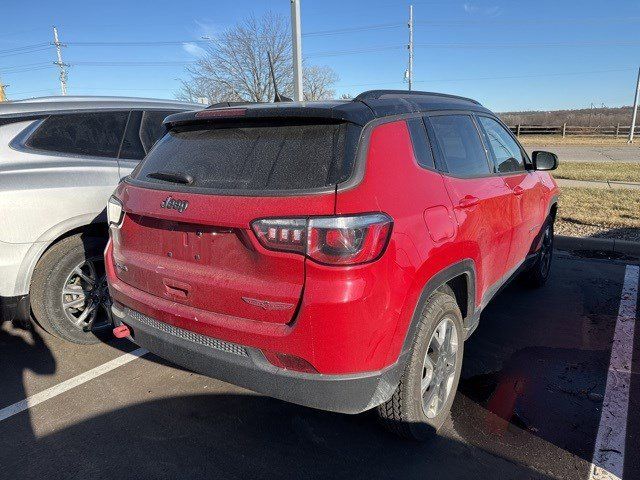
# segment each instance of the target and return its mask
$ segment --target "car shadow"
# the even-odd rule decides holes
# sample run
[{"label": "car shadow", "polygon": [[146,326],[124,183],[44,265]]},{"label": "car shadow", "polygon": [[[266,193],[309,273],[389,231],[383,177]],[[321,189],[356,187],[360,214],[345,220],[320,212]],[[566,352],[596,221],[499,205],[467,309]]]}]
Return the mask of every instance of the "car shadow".
[{"label": "car shadow", "polygon": [[[370,419],[370,415],[348,416],[312,410],[265,397],[247,394],[212,394],[173,397],[129,406],[91,418],[36,440],[26,451],[18,454],[3,473],[10,476],[17,472],[26,478],[56,478],[71,473],[76,478],[364,478],[446,479],[469,478],[549,478],[525,467],[480,451],[471,453],[468,446],[452,438],[438,437],[425,444],[405,441],[383,431]],[[102,439],[94,443],[89,438]]]},{"label": "car shadow", "polygon": [[[0,386],[0,421],[12,414],[7,408],[23,400],[28,396],[24,386],[25,376],[34,374],[50,376],[56,373],[56,360],[37,329],[27,326],[19,328],[10,326],[9,322],[0,325]],[[13,430],[28,444],[36,441],[29,413],[24,412],[13,416]],[[5,449],[2,444],[8,445],[13,443],[15,439],[9,436],[0,436],[0,451]]]}]

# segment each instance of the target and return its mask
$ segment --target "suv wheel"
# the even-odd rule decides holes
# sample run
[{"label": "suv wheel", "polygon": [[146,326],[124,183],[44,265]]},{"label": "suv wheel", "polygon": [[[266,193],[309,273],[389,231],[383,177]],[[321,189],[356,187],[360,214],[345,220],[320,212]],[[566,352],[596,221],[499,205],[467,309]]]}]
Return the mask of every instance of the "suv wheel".
[{"label": "suv wheel", "polygon": [[51,247],[40,260],[36,268],[30,289],[32,310],[39,325],[49,333],[71,342],[81,344],[90,344],[99,342],[94,332],[108,328],[112,322],[110,308],[111,304],[105,276],[103,254],[105,239],[89,237],[79,234],[65,238]]},{"label": "suv wheel", "polygon": [[546,282],[549,277],[553,254],[554,233],[553,228],[553,220],[549,219],[547,222],[543,234],[541,246],[536,259],[532,267],[523,274],[523,279],[526,284],[534,288],[542,287]]},{"label": "suv wheel", "polygon": [[424,441],[434,434],[445,422],[454,399],[460,376],[464,345],[464,331],[462,317],[452,291],[445,286],[430,297],[423,310],[411,354],[399,385],[390,400],[378,407],[378,413],[386,427],[395,433],[407,438]]}]

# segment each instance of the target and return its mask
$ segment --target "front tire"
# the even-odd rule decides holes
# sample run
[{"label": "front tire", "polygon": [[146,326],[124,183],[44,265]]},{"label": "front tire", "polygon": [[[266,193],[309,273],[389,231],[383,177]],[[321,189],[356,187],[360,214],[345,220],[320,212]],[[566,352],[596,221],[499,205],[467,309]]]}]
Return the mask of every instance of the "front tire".
[{"label": "front tire", "polygon": [[447,418],[455,397],[461,371],[464,346],[464,330],[461,312],[450,289],[446,287],[432,294],[422,312],[410,356],[398,386],[391,399],[378,407],[378,414],[386,428],[405,438],[423,441],[433,436],[444,423]]},{"label": "front tire", "polygon": [[546,224],[542,234],[542,243],[533,266],[523,274],[523,279],[526,285],[532,288],[539,288],[545,285],[549,277],[553,255],[554,233],[553,219],[549,219]]},{"label": "front tire", "polygon": [[30,291],[32,311],[38,324],[48,333],[68,341],[79,344],[94,344],[100,341],[94,332],[109,328],[111,324],[110,300],[105,277],[103,251],[106,243],[105,239],[78,234],[63,239],[47,250],[38,263],[32,281]]}]

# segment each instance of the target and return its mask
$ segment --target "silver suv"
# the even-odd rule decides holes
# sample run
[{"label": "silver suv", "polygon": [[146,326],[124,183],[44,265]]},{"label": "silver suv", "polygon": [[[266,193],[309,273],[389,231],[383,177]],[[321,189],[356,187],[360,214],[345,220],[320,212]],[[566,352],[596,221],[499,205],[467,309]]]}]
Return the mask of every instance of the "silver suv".
[{"label": "silver suv", "polygon": [[181,111],[199,109],[202,105],[163,100],[106,97],[52,97],[0,103],[0,320],[28,321],[32,312],[37,322],[49,333],[76,343],[95,343],[95,331],[110,325],[110,302],[105,281],[102,254],[108,236],[105,210],[108,198],[122,177],[127,176],[164,132],[162,121],[167,115]]}]

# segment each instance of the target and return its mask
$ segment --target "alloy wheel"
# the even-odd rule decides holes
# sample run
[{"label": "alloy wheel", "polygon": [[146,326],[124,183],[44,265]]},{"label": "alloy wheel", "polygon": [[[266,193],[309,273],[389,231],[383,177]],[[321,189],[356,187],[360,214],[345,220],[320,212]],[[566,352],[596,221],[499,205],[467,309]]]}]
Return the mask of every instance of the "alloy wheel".
[{"label": "alloy wheel", "polygon": [[454,321],[449,317],[445,317],[437,325],[431,337],[423,363],[421,383],[421,389],[423,410],[427,418],[434,418],[442,411],[452,392],[456,372],[458,348],[458,333]]},{"label": "alloy wheel", "polygon": [[71,272],[64,283],[61,294],[62,305],[65,316],[76,328],[86,332],[107,328],[112,324],[111,311],[111,301],[108,290],[103,259],[99,257],[93,257],[78,264]]}]

